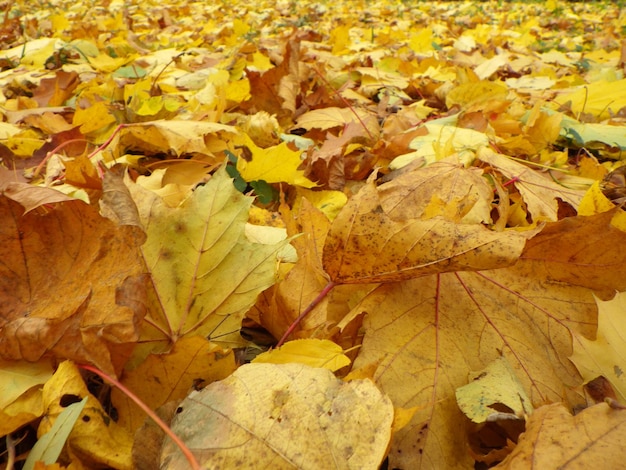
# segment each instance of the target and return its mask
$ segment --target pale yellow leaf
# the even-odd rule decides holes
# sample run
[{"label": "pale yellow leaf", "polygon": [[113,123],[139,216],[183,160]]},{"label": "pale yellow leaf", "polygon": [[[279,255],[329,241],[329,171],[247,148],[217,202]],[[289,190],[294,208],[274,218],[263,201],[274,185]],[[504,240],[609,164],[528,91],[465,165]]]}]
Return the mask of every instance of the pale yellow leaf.
[{"label": "pale yellow leaf", "polygon": [[598,306],[598,331],[595,339],[591,340],[581,335],[574,335],[574,352],[570,358],[581,374],[586,383],[600,376],[604,376],[613,386],[621,403],[626,404],[626,293],[622,292],[616,294],[612,300],[604,301],[596,299]]},{"label": "pale yellow leaf", "polygon": [[[216,467],[246,469],[270,468],[277,469],[378,469],[386,453],[394,412],[390,400],[378,390],[370,380],[355,380],[347,383],[338,379],[328,370],[308,367],[300,364],[249,364],[243,366],[227,379],[213,384],[183,400],[171,428],[196,454],[204,468]],[[161,455],[162,468],[187,469],[188,464],[176,446],[167,439]]]}]

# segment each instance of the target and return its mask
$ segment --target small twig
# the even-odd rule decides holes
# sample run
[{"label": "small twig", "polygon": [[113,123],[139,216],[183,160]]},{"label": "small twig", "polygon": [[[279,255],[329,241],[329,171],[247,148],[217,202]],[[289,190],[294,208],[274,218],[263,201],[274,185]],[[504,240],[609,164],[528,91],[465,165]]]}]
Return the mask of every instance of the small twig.
[{"label": "small twig", "polygon": [[79,367],[85,370],[95,373],[104,380],[110,383],[119,389],[144,411],[173,441],[180,449],[185,456],[193,470],[200,470],[201,468],[195,457],[186,445],[170,428],[165,422],[161,420],[157,414],[127,388],[118,381],[96,368],[90,365],[80,364]]},{"label": "small twig", "polygon": [[276,346],[277,348],[283,345],[287,339],[300,323],[326,296],[337,284],[333,281],[330,281],[323,289],[320,293],[306,308],[299,316],[289,327],[280,340]]}]

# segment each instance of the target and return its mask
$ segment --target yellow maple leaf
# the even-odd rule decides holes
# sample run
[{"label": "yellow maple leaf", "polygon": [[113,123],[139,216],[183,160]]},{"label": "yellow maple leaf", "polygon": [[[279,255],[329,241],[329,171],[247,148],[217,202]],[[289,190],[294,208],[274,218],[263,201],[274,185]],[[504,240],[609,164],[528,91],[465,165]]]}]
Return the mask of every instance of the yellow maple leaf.
[{"label": "yellow maple leaf", "polygon": [[292,150],[286,142],[264,149],[257,146],[250,137],[244,134],[239,140],[240,144],[244,145],[249,149],[252,154],[251,160],[248,161],[243,158],[239,158],[237,162],[237,169],[245,181],[254,181],[263,180],[269,183],[276,183],[283,182],[302,187],[309,188],[315,187],[316,183],[312,182],[304,176],[304,171],[298,169],[302,162],[300,156],[302,152],[299,150]]},{"label": "yellow maple leaf", "polygon": [[155,286],[156,296],[152,301],[148,322],[152,325],[158,325],[158,331],[145,330],[144,340],[151,339],[155,344],[176,342],[181,337],[200,334],[228,346],[243,344],[238,332],[243,314],[254,302],[258,293],[275,283],[276,256],[283,243],[268,245],[248,242],[244,232],[252,199],[238,192],[223,168],[213,175],[206,185],[200,186],[176,208],[167,207],[157,195],[136,185],[129,186],[148,237],[141,249]]},{"label": "yellow maple leaf", "polygon": [[612,384],[620,399],[621,403],[626,403],[626,379],[624,358],[626,354],[626,293],[622,292],[616,294],[612,300],[605,301],[595,298],[598,306],[598,329],[596,339],[590,340],[579,334],[574,334],[574,340],[573,353],[570,358],[577,368],[586,382],[590,381],[599,376],[603,376]]},{"label": "yellow maple leaf", "polygon": [[350,359],[343,352],[342,348],[331,340],[308,339],[300,339],[291,341],[276,349],[259,354],[252,362],[255,363],[271,363],[275,364],[298,363],[307,365],[313,367],[319,367],[328,369],[334,372],[350,364]]}]

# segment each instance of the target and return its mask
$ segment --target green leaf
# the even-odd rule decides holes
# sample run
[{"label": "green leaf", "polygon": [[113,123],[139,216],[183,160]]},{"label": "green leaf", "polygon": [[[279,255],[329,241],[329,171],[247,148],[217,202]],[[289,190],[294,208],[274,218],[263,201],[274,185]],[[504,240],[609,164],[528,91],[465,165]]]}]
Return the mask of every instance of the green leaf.
[{"label": "green leaf", "polygon": [[80,401],[72,404],[62,411],[56,419],[49,432],[43,435],[36,443],[30,453],[24,465],[23,470],[32,470],[36,462],[43,461],[46,465],[50,465],[56,462],[69,436],[87,401],[87,396]]}]

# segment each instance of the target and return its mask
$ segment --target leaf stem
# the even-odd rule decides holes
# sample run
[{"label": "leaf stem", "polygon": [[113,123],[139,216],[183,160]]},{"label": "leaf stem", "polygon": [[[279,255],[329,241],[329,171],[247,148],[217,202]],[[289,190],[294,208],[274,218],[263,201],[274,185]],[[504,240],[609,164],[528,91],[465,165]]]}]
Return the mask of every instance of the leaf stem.
[{"label": "leaf stem", "polygon": [[327,285],[324,287],[320,293],[305,309],[298,317],[289,327],[280,340],[276,346],[277,348],[283,345],[287,339],[305,317],[316,307],[337,284],[333,281],[329,281]]},{"label": "leaf stem", "polygon": [[85,370],[95,373],[104,380],[110,383],[122,391],[126,395],[146,413],[174,442],[180,449],[185,456],[193,470],[200,470],[201,468],[191,451],[186,445],[171,429],[166,423],[159,418],[160,417],[132,392],[117,380],[96,368],[90,365],[83,364],[79,364],[79,367]]}]

